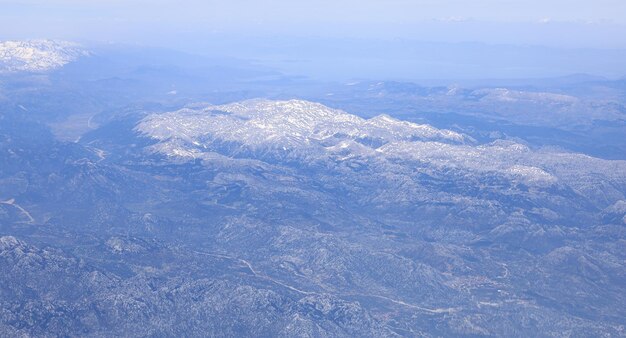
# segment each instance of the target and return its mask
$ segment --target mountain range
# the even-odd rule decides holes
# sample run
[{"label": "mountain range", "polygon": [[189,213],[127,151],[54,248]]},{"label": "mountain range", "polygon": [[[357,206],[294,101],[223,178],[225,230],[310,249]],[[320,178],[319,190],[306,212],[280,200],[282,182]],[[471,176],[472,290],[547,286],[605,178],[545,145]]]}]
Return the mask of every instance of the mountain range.
[{"label": "mountain range", "polygon": [[[223,67],[225,82],[184,68],[167,67],[157,61],[143,68],[126,67],[131,52],[89,51],[89,56],[44,72],[23,70],[3,74],[0,83],[0,334],[8,336],[378,336],[506,336],[573,337],[626,335],[626,160],[616,151],[605,158],[507,133],[521,127],[517,114],[512,120],[492,122],[493,116],[460,111],[448,124],[444,112],[409,114],[417,102],[439,99],[454,88],[429,88],[399,83],[314,84],[281,77],[234,62]],[[534,100],[570,105],[572,95],[515,89],[482,88],[450,93],[464,102],[500,102],[520,110],[520,101]],[[601,117],[619,129],[621,106]],[[91,77],[75,75],[99,61],[104,65]],[[569,132],[578,128],[575,122],[551,131]],[[612,93],[620,93],[619,85],[612,83]],[[598,122],[586,120],[594,132]]]}]

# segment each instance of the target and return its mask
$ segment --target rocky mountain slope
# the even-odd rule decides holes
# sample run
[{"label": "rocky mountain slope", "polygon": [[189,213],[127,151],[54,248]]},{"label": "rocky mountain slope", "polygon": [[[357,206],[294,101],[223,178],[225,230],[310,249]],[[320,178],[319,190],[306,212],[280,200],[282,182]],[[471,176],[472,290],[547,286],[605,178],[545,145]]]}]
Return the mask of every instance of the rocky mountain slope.
[{"label": "rocky mountain slope", "polygon": [[24,130],[36,130],[37,124],[6,118],[0,128],[2,157],[0,202],[0,266],[1,274],[0,330],[13,335],[70,335],[307,336],[616,336],[625,335],[626,161],[603,160],[580,154],[537,148],[508,140],[481,143],[464,134],[381,116],[365,119],[312,102],[255,100],[223,105],[196,104],[171,112],[126,114],[83,136],[79,143],[60,143],[44,132],[26,134]]}]

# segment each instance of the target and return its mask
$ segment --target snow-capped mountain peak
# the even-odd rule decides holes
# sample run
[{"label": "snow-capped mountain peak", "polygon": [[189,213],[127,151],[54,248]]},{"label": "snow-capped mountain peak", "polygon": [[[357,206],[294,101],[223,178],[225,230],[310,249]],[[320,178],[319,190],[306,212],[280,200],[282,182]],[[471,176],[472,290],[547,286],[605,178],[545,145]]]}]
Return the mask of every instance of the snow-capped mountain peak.
[{"label": "snow-capped mountain peak", "polygon": [[486,144],[478,144],[466,135],[400,120],[384,115],[366,119],[316,103],[297,100],[286,101],[250,100],[221,106],[206,105],[160,114],[153,114],[144,118],[134,129],[141,134],[158,141],[148,149],[154,152],[184,161],[195,159],[213,161],[218,158],[258,159],[272,163],[288,159],[307,165],[323,162],[330,166],[347,161],[356,161],[352,164],[370,163],[372,170],[389,179],[390,164],[402,172],[397,178],[419,169],[425,172],[460,172],[474,176],[496,175],[504,179],[533,186],[549,186],[557,182],[569,184],[583,194],[588,193],[589,179],[594,176],[607,177],[623,185],[626,161],[606,161],[578,154],[538,151],[516,142],[499,140]]},{"label": "snow-capped mountain peak", "polygon": [[316,103],[298,100],[282,101],[258,100],[250,100],[245,102],[214,106],[210,105],[197,109],[188,108],[169,113],[152,115],[143,120],[137,127],[138,131],[152,138],[160,140],[160,146],[171,150],[159,150],[171,154],[190,154],[189,149],[183,150],[179,147],[196,148],[216,143],[227,143],[251,151],[266,149],[277,149],[296,153],[304,151],[308,157],[313,154],[324,155],[332,154],[339,148],[343,154],[349,148],[363,153],[369,153],[381,145],[393,142],[410,141],[440,141],[448,143],[462,143],[466,141],[466,136],[447,130],[440,130],[427,125],[421,125],[402,121],[383,115],[370,119],[366,119]]},{"label": "snow-capped mountain peak", "polygon": [[77,44],[71,42],[48,40],[30,40],[28,41],[8,41],[0,42],[0,72],[18,72],[22,71],[31,72],[43,72],[53,70],[59,68],[84,56],[88,56],[89,52],[84,49]]}]

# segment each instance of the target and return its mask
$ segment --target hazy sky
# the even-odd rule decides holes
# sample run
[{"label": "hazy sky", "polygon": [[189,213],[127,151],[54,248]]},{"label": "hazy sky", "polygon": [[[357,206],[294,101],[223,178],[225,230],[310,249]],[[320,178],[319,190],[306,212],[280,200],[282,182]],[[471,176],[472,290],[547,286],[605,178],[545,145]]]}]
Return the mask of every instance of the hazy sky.
[{"label": "hazy sky", "polygon": [[167,45],[176,41],[216,35],[251,36],[290,36],[399,38],[447,42],[470,41],[497,43],[547,45],[577,47],[626,48],[626,0],[390,0],[383,1],[351,0],[323,0],[309,1],[287,0],[230,0],[226,1],[196,0],[0,0],[0,39],[55,38],[145,43]]}]

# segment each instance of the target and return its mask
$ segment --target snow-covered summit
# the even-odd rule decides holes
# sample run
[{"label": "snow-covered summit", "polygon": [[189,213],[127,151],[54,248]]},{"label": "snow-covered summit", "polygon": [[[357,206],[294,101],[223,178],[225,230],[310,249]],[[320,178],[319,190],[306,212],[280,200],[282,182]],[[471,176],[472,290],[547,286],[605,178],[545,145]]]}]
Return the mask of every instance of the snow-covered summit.
[{"label": "snow-covered summit", "polygon": [[266,148],[275,148],[293,151],[316,148],[330,151],[336,147],[347,148],[346,143],[357,143],[369,146],[403,141],[424,140],[434,140],[455,143],[464,143],[466,136],[447,130],[440,130],[428,125],[421,125],[402,121],[383,115],[370,119],[366,119],[316,103],[299,100],[281,101],[259,100],[250,100],[242,102],[218,106],[210,105],[194,109],[188,108],[173,112],[149,116],[138,125],[137,130],[146,135],[163,141],[174,142],[182,141],[197,145],[215,141],[239,144],[251,150]]},{"label": "snow-covered summit", "polygon": [[0,42],[0,72],[18,72],[22,71],[31,72],[43,72],[56,69],[76,60],[81,57],[89,55],[89,52],[80,47],[79,45],[71,42],[47,40],[30,40],[28,41],[6,41]]},{"label": "snow-covered summit", "polygon": [[323,161],[330,165],[350,161],[361,163],[365,160],[373,170],[388,178],[393,170],[401,170],[400,179],[420,168],[428,173],[462,172],[466,175],[497,175],[505,179],[534,186],[549,186],[557,182],[570,184],[583,194],[587,194],[594,177],[604,177],[619,185],[626,184],[626,161],[607,161],[577,154],[533,150],[521,144],[510,141],[499,140],[488,144],[478,144],[469,137],[455,132],[395,119],[386,115],[366,119],[313,102],[294,100],[286,101],[251,100],[222,106],[198,105],[172,112],[148,115],[135,127],[136,131],[157,141],[149,150],[183,161],[197,159],[212,161],[222,157],[244,159],[294,159],[308,164]]}]

